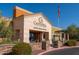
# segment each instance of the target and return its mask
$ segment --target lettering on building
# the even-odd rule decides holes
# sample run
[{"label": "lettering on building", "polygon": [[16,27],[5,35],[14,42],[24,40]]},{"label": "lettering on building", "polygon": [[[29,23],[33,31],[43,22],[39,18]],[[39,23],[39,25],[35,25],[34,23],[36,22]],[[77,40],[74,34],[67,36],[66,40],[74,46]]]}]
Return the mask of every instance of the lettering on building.
[{"label": "lettering on building", "polygon": [[42,17],[38,18],[38,21],[33,21],[34,25],[42,27],[46,27],[46,26],[43,21]]}]

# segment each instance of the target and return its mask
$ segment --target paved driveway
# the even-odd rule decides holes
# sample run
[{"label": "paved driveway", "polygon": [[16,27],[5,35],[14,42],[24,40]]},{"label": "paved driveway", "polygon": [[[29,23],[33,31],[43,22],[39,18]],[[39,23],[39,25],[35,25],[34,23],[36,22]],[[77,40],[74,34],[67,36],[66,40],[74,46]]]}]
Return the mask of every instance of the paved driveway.
[{"label": "paved driveway", "polygon": [[52,51],[44,54],[45,55],[79,55],[79,47],[74,47],[76,48],[71,48],[61,49],[56,51]]}]

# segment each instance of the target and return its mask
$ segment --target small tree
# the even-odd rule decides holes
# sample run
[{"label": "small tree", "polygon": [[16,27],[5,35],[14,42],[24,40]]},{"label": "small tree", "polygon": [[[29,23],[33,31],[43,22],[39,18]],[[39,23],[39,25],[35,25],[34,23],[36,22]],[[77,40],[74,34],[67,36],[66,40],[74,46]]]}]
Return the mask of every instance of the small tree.
[{"label": "small tree", "polygon": [[70,38],[73,39],[77,39],[78,31],[76,25],[71,25],[67,28],[67,32],[70,34]]},{"label": "small tree", "polygon": [[8,41],[11,41],[12,36],[14,33],[11,27],[8,27],[5,32],[5,35]]},{"label": "small tree", "polygon": [[[7,41],[9,39],[10,40],[13,34],[14,34],[11,23],[11,20],[6,20],[6,18],[3,18],[1,14],[3,13],[0,11],[0,37],[7,38]],[[4,39],[3,38],[3,40],[4,40]]]}]

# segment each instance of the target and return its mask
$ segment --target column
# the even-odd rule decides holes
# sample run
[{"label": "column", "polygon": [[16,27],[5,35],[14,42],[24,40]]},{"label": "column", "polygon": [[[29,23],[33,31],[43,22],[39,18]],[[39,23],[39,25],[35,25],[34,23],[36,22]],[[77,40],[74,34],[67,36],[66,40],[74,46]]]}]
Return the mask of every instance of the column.
[{"label": "column", "polygon": [[60,40],[63,41],[62,38],[62,31],[60,34]]},{"label": "column", "polygon": [[24,29],[23,36],[23,42],[30,43],[29,37],[30,35],[29,34],[29,30],[28,29]]},{"label": "column", "polygon": [[44,37],[43,39],[44,35],[44,31],[42,34],[42,41],[45,41]]},{"label": "column", "polygon": [[49,38],[50,46],[52,43],[52,33],[53,32],[49,31]]},{"label": "column", "polygon": [[65,32],[64,34],[63,37],[64,35],[63,40],[63,44],[65,42],[66,38]]},{"label": "column", "polygon": [[69,34],[67,34],[67,40],[69,40]]}]

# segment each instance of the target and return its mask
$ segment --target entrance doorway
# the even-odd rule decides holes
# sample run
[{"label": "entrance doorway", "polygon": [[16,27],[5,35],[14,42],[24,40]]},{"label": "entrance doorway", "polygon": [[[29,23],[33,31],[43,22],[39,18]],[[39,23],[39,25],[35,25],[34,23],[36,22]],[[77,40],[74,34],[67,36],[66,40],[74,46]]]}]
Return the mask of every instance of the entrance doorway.
[{"label": "entrance doorway", "polygon": [[49,40],[49,33],[47,32],[35,31],[31,30],[29,34],[30,34],[29,37],[30,42],[41,42],[42,41],[42,37],[43,35],[43,39],[48,40]]},{"label": "entrance doorway", "polygon": [[29,35],[30,33],[29,38],[29,40],[33,50],[35,50],[33,49],[37,50],[42,48],[42,38],[46,40],[45,41],[49,40],[49,33],[47,32],[38,31],[30,30]]},{"label": "entrance doorway", "polygon": [[41,37],[42,32],[36,31],[30,31],[30,35],[29,39],[31,43],[36,42],[41,42],[42,39],[42,35]]}]

